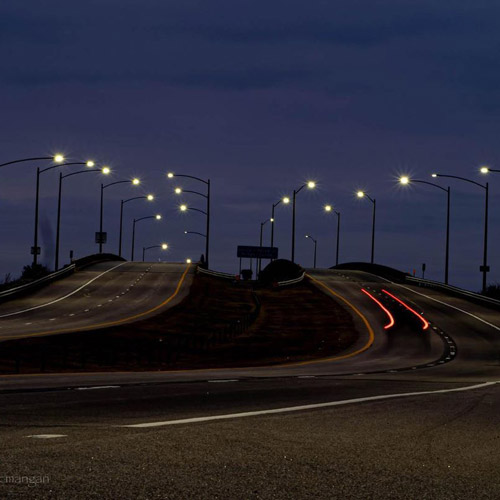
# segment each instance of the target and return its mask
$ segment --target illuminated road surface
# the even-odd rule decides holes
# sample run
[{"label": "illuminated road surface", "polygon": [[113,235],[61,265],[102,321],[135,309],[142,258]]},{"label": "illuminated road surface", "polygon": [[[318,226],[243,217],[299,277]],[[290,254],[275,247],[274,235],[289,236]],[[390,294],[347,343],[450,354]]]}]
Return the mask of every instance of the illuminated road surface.
[{"label": "illuminated road surface", "polygon": [[[437,292],[409,286],[399,286],[362,272],[311,271],[324,293],[326,285],[352,311],[361,333],[358,343],[338,359],[286,366],[164,373],[53,375],[3,377],[1,401],[3,457],[6,473],[46,474],[50,484],[36,485],[36,498],[65,498],[421,498],[500,498],[500,436],[499,432],[500,392],[500,315],[495,311]],[[360,289],[364,288],[394,315],[394,325],[387,329],[388,314]],[[21,498],[27,487],[0,485]],[[414,311],[431,324],[428,329]]]}]

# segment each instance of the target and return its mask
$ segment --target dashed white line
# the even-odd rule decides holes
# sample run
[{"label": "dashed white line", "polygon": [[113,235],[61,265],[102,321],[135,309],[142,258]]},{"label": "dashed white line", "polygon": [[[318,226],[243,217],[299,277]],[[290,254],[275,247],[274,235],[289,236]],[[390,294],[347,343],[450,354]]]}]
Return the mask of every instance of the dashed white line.
[{"label": "dashed white line", "polygon": [[107,273],[119,267],[127,262],[121,262],[121,263],[109,269],[95,277],[81,286],[75,290],[64,296],[49,302],[42,304],[29,308],[13,312],[1,315],[0,314],[0,318],[2,318],[16,315],[34,310],[48,306],[59,302],[73,295],[81,290],[87,286]]},{"label": "dashed white line", "polygon": [[39,434],[37,435],[32,435],[24,436],[28,438],[43,439],[49,439],[65,437],[68,435],[58,434]]}]

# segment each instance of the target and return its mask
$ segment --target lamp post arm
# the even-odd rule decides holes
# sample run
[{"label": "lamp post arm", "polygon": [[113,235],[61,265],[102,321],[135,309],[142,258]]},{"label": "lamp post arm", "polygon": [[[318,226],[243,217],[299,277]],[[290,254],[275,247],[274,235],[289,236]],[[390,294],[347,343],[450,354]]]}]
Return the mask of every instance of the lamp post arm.
[{"label": "lamp post arm", "polygon": [[53,165],[40,170],[40,173],[56,168],[63,167],[63,166],[80,165],[85,165],[88,163],[84,162],[68,162],[70,163],[65,163]]},{"label": "lamp post arm", "polygon": [[207,212],[200,209],[195,208],[191,207],[187,207],[188,210],[191,210],[199,212],[207,216]]},{"label": "lamp post arm", "polygon": [[207,185],[209,184],[209,182],[205,180],[195,176],[183,174],[174,174],[174,177],[180,177],[193,179],[198,181],[202,182]]},{"label": "lamp post arm", "polygon": [[451,175],[437,174],[436,175],[437,177],[441,177],[452,178],[464,181],[469,183],[474,184],[486,190],[487,188],[486,186],[479,183],[473,180],[466,178],[458,176]]},{"label": "lamp post arm", "polygon": [[147,196],[135,196],[137,197],[133,197],[125,200],[122,200],[123,204],[124,204],[130,201],[138,199],[147,199]]},{"label": "lamp post arm", "polygon": [[61,178],[64,178],[84,173],[100,173],[100,170],[79,170],[81,171],[74,172],[67,174],[61,176]]},{"label": "lamp post arm", "polygon": [[446,192],[448,191],[447,188],[445,188],[437,184],[430,182],[422,180],[413,180],[412,178],[411,182],[419,183],[429,185],[437,188]]},{"label": "lamp post arm", "polygon": [[1,164],[0,163],[0,167],[2,167],[13,164],[24,162],[34,161],[45,160],[54,160],[54,158],[52,157],[34,157],[32,158],[19,159],[17,160],[11,161]]},{"label": "lamp post arm", "polygon": [[135,223],[139,221],[147,219],[156,218],[156,216],[152,215],[154,216],[148,216],[142,217],[138,219],[134,219],[134,221]]},{"label": "lamp post arm", "polygon": [[199,192],[191,190],[182,190],[182,193],[189,193],[198,195],[206,199],[208,199],[208,196]]},{"label": "lamp post arm", "polygon": [[114,182],[104,185],[103,184],[103,189],[104,189],[113,185],[124,183],[131,183],[131,181],[129,180],[121,180],[123,181],[118,181]]},{"label": "lamp post arm", "polygon": [[206,238],[206,234],[200,233],[201,232],[190,231],[186,231],[185,234],[195,234],[203,237]]}]

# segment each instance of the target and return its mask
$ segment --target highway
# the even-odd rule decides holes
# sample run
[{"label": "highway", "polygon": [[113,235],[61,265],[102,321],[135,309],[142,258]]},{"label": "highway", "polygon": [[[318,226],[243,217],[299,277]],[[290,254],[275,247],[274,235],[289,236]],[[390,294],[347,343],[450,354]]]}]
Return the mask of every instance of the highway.
[{"label": "highway", "polygon": [[[37,485],[0,484],[4,498],[124,498],[500,498],[500,425],[500,313],[437,291],[392,283],[367,273],[351,271],[308,270],[315,284],[351,311],[361,335],[352,349],[334,358],[282,366],[177,372],[3,376],[0,391],[1,439],[4,477],[25,476],[42,478]],[[145,267],[125,263],[97,280],[89,316],[100,321],[121,321],[125,310],[100,318],[96,305],[129,282],[124,275],[139,276]],[[70,299],[35,311],[37,315],[69,313]],[[21,335],[20,321],[27,321],[23,314],[2,318]],[[153,293],[131,312],[143,310],[160,301]],[[177,268],[175,276],[164,295],[171,291],[184,270]],[[20,304],[2,304],[0,314],[7,314]]]},{"label": "highway", "polygon": [[[188,292],[193,270],[188,270],[186,264],[119,262],[103,262],[92,266],[65,279],[57,281],[26,297],[0,304],[0,340],[87,330],[120,324],[143,318],[164,310],[178,303]],[[179,284],[186,285],[170,300]],[[165,300],[169,300],[167,304],[161,305]],[[185,271],[188,277],[186,281]]]}]

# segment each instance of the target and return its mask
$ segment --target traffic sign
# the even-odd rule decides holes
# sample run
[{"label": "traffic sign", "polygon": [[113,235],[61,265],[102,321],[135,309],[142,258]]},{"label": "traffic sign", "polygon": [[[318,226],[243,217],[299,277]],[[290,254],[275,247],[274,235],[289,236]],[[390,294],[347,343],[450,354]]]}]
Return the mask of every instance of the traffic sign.
[{"label": "traffic sign", "polygon": [[245,246],[237,246],[237,257],[244,258],[278,259],[278,248],[276,247]]}]

